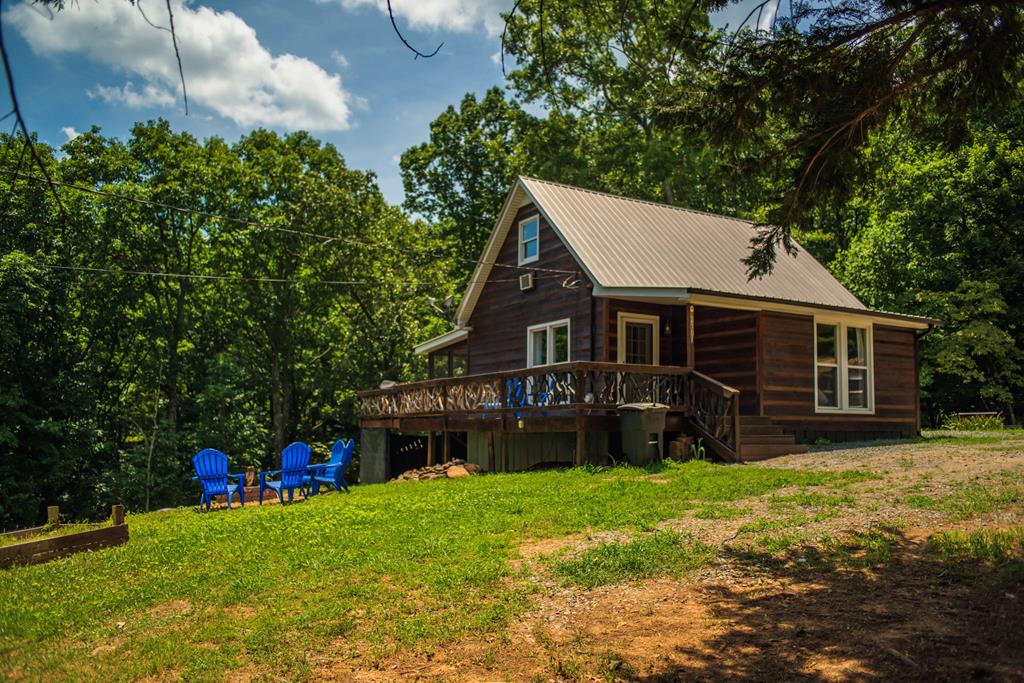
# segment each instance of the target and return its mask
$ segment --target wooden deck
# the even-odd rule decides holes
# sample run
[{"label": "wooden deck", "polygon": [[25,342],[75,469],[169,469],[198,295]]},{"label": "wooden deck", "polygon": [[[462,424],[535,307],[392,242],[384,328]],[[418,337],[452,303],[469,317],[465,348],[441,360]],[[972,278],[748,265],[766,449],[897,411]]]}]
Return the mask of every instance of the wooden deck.
[{"label": "wooden deck", "polygon": [[360,424],[363,429],[384,429],[407,432],[430,431],[461,432],[576,432],[582,438],[587,431],[619,432],[619,407],[634,403],[659,403],[669,407],[669,430],[680,431],[690,425],[720,457],[734,461],[740,448],[739,409],[740,392],[688,367],[637,365],[580,361],[519,370],[422,381],[359,393],[361,403]]}]

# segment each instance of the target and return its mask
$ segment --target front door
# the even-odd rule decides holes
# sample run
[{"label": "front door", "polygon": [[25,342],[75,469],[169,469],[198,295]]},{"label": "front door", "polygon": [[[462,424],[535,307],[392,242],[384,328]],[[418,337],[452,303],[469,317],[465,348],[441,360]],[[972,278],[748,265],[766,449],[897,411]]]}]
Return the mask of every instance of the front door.
[{"label": "front door", "polygon": [[618,316],[618,347],[617,360],[621,363],[634,364],[659,365],[659,318],[655,316],[620,312]]}]

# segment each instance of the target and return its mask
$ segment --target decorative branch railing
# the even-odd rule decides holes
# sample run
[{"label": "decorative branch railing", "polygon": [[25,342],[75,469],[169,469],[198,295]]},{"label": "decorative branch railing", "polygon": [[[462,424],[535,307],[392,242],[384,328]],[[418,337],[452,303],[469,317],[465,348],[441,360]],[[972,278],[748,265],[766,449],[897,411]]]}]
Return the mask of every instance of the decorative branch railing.
[{"label": "decorative branch railing", "polygon": [[478,415],[510,413],[521,415],[539,411],[546,413],[577,410],[610,411],[628,403],[660,403],[687,414],[704,436],[718,442],[712,447],[723,446],[734,455],[739,452],[739,391],[687,367],[636,365],[579,361],[513,371],[430,380],[398,385],[389,388],[360,392],[362,419],[396,418],[436,415]]},{"label": "decorative branch railing", "polygon": [[362,418],[385,418],[444,414],[459,414],[508,411],[519,413],[540,410],[546,411],[577,408],[612,410],[626,403],[661,403],[680,410],[685,409],[691,398],[690,367],[635,365],[580,361],[505,372],[438,379],[398,385],[389,388],[360,392]]},{"label": "decorative branch railing", "polygon": [[[694,371],[690,376],[691,399],[688,403],[688,409],[691,419],[704,434],[724,445],[735,455],[739,453],[740,443],[740,391],[725,385],[701,373]],[[725,457],[729,454],[719,453]]]}]

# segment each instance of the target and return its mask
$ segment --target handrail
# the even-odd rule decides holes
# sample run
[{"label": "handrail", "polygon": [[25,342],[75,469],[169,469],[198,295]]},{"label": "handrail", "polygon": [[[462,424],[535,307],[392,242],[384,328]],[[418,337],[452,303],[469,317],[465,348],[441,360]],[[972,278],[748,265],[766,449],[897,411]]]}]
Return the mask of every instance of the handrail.
[{"label": "handrail", "polygon": [[398,417],[460,413],[471,414],[486,414],[498,411],[532,412],[537,409],[549,411],[570,409],[593,410],[615,410],[619,405],[636,402],[658,402],[682,409],[689,401],[692,367],[660,366],[577,361],[515,370],[422,381],[359,393],[362,417]]},{"label": "handrail", "polygon": [[689,404],[691,419],[703,434],[722,444],[732,452],[734,456],[738,456],[740,449],[740,391],[703,374],[695,371],[692,375]]},{"label": "handrail", "polygon": [[564,363],[490,373],[433,379],[359,392],[362,419],[371,419],[445,415],[479,416],[546,414],[573,411],[577,413],[615,412],[622,404],[644,402],[663,403],[688,415],[700,432],[735,455],[739,453],[740,441],[739,411],[740,391],[686,366],[662,366],[583,361]]},{"label": "handrail", "polygon": [[527,374],[555,374],[580,370],[602,371],[647,374],[676,375],[698,374],[689,366],[669,366],[581,361],[571,361],[565,363],[537,366],[505,371],[422,380],[414,382],[396,384],[391,387],[359,391],[356,395],[361,398],[414,389],[476,381],[510,379]]},{"label": "handrail", "polygon": [[698,380],[706,383],[712,387],[718,389],[722,396],[726,397],[739,394],[739,390],[724,384],[700,372],[694,370],[691,375]]}]

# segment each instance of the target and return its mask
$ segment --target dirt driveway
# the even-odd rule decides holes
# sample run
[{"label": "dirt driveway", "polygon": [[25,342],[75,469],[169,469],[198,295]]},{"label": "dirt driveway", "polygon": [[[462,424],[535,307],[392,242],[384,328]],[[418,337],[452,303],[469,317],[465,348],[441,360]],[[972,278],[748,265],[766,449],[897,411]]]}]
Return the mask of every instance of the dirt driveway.
[{"label": "dirt driveway", "polygon": [[977,680],[1024,681],[1024,531],[1024,436],[1020,432],[994,435],[941,435],[920,443],[830,449],[772,460],[757,466],[824,470],[867,469],[878,476],[814,496],[786,490],[724,506],[695,510],[693,515],[663,524],[718,549],[714,562],[679,579],[656,578],[585,589],[555,581],[548,569],[551,556],[569,556],[604,539],[574,538],[523,546],[521,563],[540,586],[535,608],[501,635],[461,640],[428,655],[408,654],[339,677],[363,680],[504,680],[527,681],[598,680],[655,681],[698,680],[806,680],[839,681],[900,680]]}]

